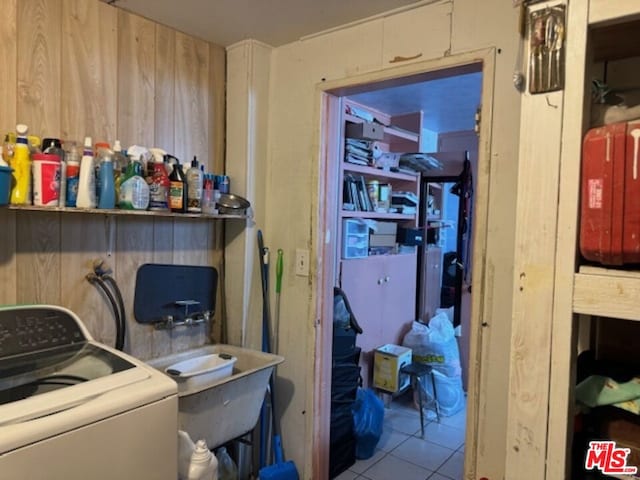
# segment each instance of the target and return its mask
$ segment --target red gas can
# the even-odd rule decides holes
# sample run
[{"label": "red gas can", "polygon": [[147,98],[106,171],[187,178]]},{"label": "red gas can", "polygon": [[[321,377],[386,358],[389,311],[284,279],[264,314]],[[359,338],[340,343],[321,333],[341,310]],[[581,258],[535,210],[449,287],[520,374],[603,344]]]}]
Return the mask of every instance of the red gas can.
[{"label": "red gas can", "polygon": [[583,143],[580,239],[580,247],[582,254],[586,259],[608,265],[620,265],[640,262],[640,119],[632,121],[613,124],[588,130]]}]

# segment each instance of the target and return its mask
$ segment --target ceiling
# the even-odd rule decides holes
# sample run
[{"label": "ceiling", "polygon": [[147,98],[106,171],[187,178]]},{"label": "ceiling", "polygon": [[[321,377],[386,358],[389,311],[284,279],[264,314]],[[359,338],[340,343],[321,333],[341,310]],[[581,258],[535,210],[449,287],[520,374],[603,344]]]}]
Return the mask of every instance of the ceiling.
[{"label": "ceiling", "polygon": [[[255,39],[275,47],[298,40],[302,37],[377,15],[395,9],[432,3],[439,0],[181,0],[101,0],[110,4],[219,45],[227,46],[245,39]],[[481,77],[478,66],[455,71],[429,74],[420,78],[407,79],[401,87],[396,80],[394,86],[382,85],[367,88],[368,92],[356,91],[347,92],[349,97],[363,104],[390,114],[398,114],[423,110],[423,127],[436,132],[446,132],[473,129],[475,112],[480,103]]]},{"label": "ceiling", "polygon": [[390,10],[425,1],[409,0],[181,0],[101,0],[189,34],[219,45],[227,46],[244,39],[255,39],[275,47],[292,42],[308,35],[376,15]]},{"label": "ceiling", "polygon": [[482,76],[481,72],[474,72],[446,76],[400,86],[384,88],[368,92],[347,96],[352,100],[390,115],[397,115],[419,111],[423,111],[423,127],[434,132],[448,132],[466,130],[470,130],[474,128],[476,109],[480,106]]}]

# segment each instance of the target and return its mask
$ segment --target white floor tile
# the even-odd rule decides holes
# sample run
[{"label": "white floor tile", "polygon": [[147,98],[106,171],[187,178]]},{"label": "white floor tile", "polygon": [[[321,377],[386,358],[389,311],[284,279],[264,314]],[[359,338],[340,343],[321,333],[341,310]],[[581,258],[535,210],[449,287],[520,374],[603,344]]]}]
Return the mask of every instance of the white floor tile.
[{"label": "white floor tile", "polygon": [[[438,473],[434,473],[431,477],[428,477],[428,480],[453,480]],[[457,480],[462,480],[462,477],[459,478],[461,479],[454,479]]]},{"label": "white floor tile", "polygon": [[432,471],[436,471],[454,452],[453,450],[421,439],[416,437],[412,437],[401,444],[393,451],[393,455],[423,467]]},{"label": "white floor tile", "polygon": [[466,408],[452,416],[448,417],[441,416],[441,420],[440,423],[453,427],[461,429],[466,429]]},{"label": "white floor tile", "polygon": [[348,470],[346,470],[346,471],[342,473],[333,480],[354,480],[359,477],[359,474],[355,472]]},{"label": "white floor tile", "polygon": [[457,450],[464,444],[465,438],[465,431],[460,429],[451,427],[443,424],[440,424],[433,422],[425,426],[425,432],[424,439],[453,450]]},{"label": "white floor tile", "polygon": [[451,479],[458,480],[463,478],[463,472],[464,456],[456,451],[438,470],[438,473],[447,477]]},{"label": "white floor tile", "polygon": [[383,432],[379,442],[378,443],[377,448],[382,450],[386,452],[389,452],[396,448],[398,445],[410,438],[410,435],[394,430],[389,427],[385,427],[387,428],[383,428]]},{"label": "white floor tile", "polygon": [[420,428],[419,416],[410,414],[404,411],[391,409],[385,412],[384,425],[385,428],[390,428],[403,433],[411,435],[415,434]]},{"label": "white floor tile", "polygon": [[368,479],[375,480],[388,480],[392,479],[413,480],[424,480],[431,475],[431,471],[409,462],[390,454],[386,456],[381,460],[370,468],[364,474]]},{"label": "white floor tile", "polygon": [[386,452],[378,449],[371,458],[364,460],[357,460],[354,465],[350,466],[350,470],[357,473],[362,473],[385,456]]}]

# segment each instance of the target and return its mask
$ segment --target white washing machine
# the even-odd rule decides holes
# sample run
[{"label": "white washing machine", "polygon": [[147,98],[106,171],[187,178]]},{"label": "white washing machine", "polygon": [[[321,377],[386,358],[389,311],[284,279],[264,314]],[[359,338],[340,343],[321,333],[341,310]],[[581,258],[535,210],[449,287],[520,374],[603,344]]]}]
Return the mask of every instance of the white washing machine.
[{"label": "white washing machine", "polygon": [[22,306],[18,307],[0,307],[0,478],[38,480],[165,480],[175,480],[177,476],[177,385],[172,379],[138,360],[94,341],[77,316],[67,309],[55,306]]}]

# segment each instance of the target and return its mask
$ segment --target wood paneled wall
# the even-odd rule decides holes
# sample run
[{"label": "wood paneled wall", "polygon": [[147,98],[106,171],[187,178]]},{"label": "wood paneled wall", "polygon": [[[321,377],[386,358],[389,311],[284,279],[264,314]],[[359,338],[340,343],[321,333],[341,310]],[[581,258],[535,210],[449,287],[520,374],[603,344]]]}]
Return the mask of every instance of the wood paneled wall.
[{"label": "wood paneled wall", "polygon": [[[94,0],[0,0],[3,20],[0,24],[0,56],[3,62],[0,78],[0,134],[15,130],[15,123],[26,123],[33,134],[43,137],[52,136],[81,142],[85,134],[109,142],[120,139],[124,147],[135,144],[164,148],[186,162],[196,155],[209,171],[224,172],[224,103],[225,49]],[[112,346],[116,333],[107,300],[85,279],[95,258],[107,261],[124,294],[128,318],[127,351],[144,359],[206,343],[210,330],[205,327],[161,332],[133,321],[133,303],[136,269],[146,262],[222,266],[222,223],[215,221],[137,216],[108,218],[102,215],[52,212],[0,211],[0,304],[27,303],[56,303],[70,308],[82,318],[96,339]],[[213,335],[216,339],[222,319],[222,305],[219,294]]]}]

